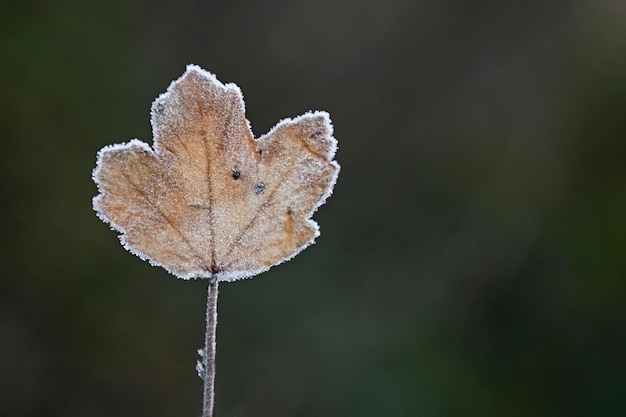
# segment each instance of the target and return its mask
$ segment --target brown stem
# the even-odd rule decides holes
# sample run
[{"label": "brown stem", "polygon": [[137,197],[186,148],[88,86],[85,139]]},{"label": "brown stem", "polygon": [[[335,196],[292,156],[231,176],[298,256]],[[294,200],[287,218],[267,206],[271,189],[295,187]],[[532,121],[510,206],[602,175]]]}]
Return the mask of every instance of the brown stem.
[{"label": "brown stem", "polygon": [[211,278],[208,285],[207,306],[206,320],[205,349],[203,361],[204,369],[204,393],[203,412],[202,417],[213,417],[214,399],[215,366],[216,348],[217,305],[218,291],[218,282],[216,278]]}]

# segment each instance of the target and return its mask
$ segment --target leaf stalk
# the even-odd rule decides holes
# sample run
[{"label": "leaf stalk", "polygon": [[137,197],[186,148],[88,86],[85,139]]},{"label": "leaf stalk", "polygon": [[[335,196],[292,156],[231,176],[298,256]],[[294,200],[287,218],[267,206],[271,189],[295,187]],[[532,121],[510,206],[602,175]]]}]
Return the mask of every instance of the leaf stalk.
[{"label": "leaf stalk", "polygon": [[218,291],[218,280],[213,276],[209,281],[208,287],[206,321],[205,346],[205,353],[203,358],[204,376],[204,391],[203,412],[202,417],[213,417],[214,401],[215,368],[216,348],[217,307]]}]

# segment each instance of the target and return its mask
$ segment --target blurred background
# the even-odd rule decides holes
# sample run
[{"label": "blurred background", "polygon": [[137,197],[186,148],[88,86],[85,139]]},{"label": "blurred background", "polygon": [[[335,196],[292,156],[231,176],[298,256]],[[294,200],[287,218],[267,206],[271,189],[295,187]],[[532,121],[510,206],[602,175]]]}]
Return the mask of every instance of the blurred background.
[{"label": "blurred background", "polygon": [[191,63],[200,64],[224,82],[236,82],[244,92],[248,117],[257,138],[281,120],[315,109],[330,111],[340,148],[336,158],[343,167],[333,196],[314,215],[323,230],[315,246],[255,279],[221,285],[218,334],[216,416],[626,416],[626,3],[618,0],[574,1],[355,0],[185,1],[61,1],[3,2],[0,11],[0,113],[1,163],[0,406],[3,417],[200,416],[202,387],[194,369],[197,349],[203,346],[206,281],[182,281],[126,252],[108,227],[96,218],[90,203],[97,190],[91,179],[97,150],[136,137],[151,143],[150,104]]}]

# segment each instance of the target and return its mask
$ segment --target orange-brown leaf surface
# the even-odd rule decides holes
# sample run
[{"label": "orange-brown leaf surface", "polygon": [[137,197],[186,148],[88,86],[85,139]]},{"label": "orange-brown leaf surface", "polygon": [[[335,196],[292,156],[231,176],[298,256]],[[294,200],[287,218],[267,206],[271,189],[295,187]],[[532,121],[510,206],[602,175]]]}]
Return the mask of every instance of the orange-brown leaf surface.
[{"label": "orange-brown leaf surface", "polygon": [[309,218],[331,193],[340,167],[333,159],[337,147],[328,113],[314,112],[282,121],[267,134],[255,140],[246,119],[241,91],[235,84],[224,85],[211,74],[196,66],[190,65],[184,75],[173,83],[152,105],[153,147],[136,139],[124,144],[108,146],[100,150],[93,176],[100,193],[94,198],[93,205],[100,218],[121,233],[120,239],[128,250],[182,278],[215,277],[220,280],[233,280],[252,276],[292,257],[311,243],[319,233],[317,224]]}]

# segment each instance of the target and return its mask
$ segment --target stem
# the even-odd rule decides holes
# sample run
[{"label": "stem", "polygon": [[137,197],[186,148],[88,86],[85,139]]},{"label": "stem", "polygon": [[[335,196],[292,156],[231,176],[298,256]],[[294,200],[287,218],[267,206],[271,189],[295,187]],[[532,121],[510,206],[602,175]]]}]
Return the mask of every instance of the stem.
[{"label": "stem", "polygon": [[216,278],[212,278],[209,280],[207,300],[206,326],[205,341],[205,352],[203,360],[204,370],[204,393],[203,412],[202,417],[213,417],[214,399],[215,366],[216,348],[217,305],[218,291],[218,282]]}]

